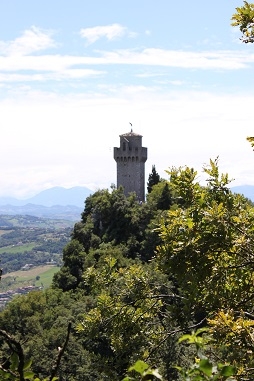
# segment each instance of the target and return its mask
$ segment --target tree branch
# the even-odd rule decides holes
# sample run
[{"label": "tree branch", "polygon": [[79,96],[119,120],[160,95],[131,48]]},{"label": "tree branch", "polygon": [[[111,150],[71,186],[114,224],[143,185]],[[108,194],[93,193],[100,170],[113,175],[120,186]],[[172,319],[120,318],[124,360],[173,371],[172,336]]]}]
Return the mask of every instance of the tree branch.
[{"label": "tree branch", "polygon": [[55,364],[52,368],[51,373],[49,380],[50,381],[54,380],[53,379],[56,375],[60,365],[61,359],[65,351],[68,344],[69,339],[70,335],[71,327],[71,321],[68,325],[67,334],[65,341],[65,342],[62,348],[58,348],[58,355]]},{"label": "tree branch", "polygon": [[155,351],[168,339],[168,337],[172,336],[180,332],[184,332],[192,330],[197,328],[201,325],[206,321],[206,318],[204,318],[198,323],[194,325],[184,328],[179,328],[172,331],[168,332],[161,342],[153,349],[151,351],[147,357],[146,358],[147,361]]},{"label": "tree branch", "polygon": [[[11,349],[16,353],[17,353],[19,360],[18,368],[17,369],[19,376],[20,381],[25,381],[23,370],[24,366],[24,354],[23,349],[20,343],[11,336],[5,331],[0,329],[0,335],[3,336],[6,341]],[[11,375],[11,373],[8,369],[8,373],[10,373]]]}]

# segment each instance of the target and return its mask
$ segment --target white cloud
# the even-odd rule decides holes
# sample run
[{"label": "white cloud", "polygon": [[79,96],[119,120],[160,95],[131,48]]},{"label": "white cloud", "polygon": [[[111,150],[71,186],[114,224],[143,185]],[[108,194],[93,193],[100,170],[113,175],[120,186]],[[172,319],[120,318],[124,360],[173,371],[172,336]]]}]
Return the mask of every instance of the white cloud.
[{"label": "white cloud", "polygon": [[104,63],[125,64],[148,65],[155,66],[176,67],[190,69],[190,68],[209,69],[220,69],[229,70],[246,68],[249,63],[254,63],[254,54],[245,53],[234,51],[215,51],[213,52],[209,51],[197,52],[173,50],[168,50],[149,48],[139,52],[130,50],[121,50],[110,52],[103,52],[102,54]]},{"label": "white cloud", "polygon": [[99,39],[103,37],[104,37],[108,40],[113,40],[117,38],[119,38],[125,35],[127,31],[127,28],[122,26],[119,24],[115,23],[110,25],[104,26],[98,26],[90,28],[81,29],[80,31],[80,35],[84,38],[86,39],[88,44],[91,44],[95,42]]},{"label": "white cloud", "polygon": [[175,81],[170,81],[168,82],[175,86],[181,86],[185,83],[183,81],[179,80],[173,80]]},{"label": "white cloud", "polygon": [[44,50],[50,48],[57,46],[51,36],[52,33],[48,31],[43,31],[33,25],[29,30],[25,30],[21,36],[12,41],[6,42],[0,40],[0,51],[3,55],[12,56],[22,56],[31,54],[38,51]]},{"label": "white cloud", "polygon": [[100,76],[106,73],[104,71],[100,71],[88,69],[64,69],[58,72],[31,74],[23,74],[13,73],[15,74],[10,73],[0,74],[0,82],[4,83],[11,82],[36,82],[57,81],[71,79],[82,79],[90,77]]},{"label": "white cloud", "polygon": [[[105,71],[99,71],[95,70],[94,65],[126,65],[168,67],[174,67],[186,69],[219,70],[236,70],[249,68],[254,62],[254,55],[247,52],[231,51],[199,52],[166,50],[160,49],[145,49],[140,51],[124,50],[100,52],[101,56],[87,56],[53,55],[21,56],[17,60],[15,56],[0,57],[0,66],[1,80],[4,82],[16,81],[20,82],[21,80],[28,81],[57,80],[67,78],[81,78],[105,74]],[[85,69],[86,65],[93,65],[93,69]],[[31,71],[31,73],[24,74],[20,71]],[[38,76],[33,73],[38,71]],[[12,76],[11,72],[17,72]]]}]

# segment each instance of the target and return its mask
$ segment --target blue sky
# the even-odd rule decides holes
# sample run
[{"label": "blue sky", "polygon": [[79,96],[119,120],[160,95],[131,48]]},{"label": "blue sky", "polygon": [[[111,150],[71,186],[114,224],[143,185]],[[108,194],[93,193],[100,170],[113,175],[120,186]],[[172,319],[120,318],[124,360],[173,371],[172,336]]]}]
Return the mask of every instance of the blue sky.
[{"label": "blue sky", "polygon": [[60,0],[48,1],[14,0],[0,4],[0,118],[1,128],[0,151],[0,194],[26,198],[44,189],[56,186],[86,186],[91,189],[107,187],[116,182],[116,165],[113,159],[113,147],[119,145],[119,135],[129,131],[132,122],[134,131],[143,135],[143,145],[148,147],[147,178],[153,163],[162,177],[167,177],[164,171],[172,166],[191,166],[198,170],[202,181],[202,166],[219,155],[221,171],[229,173],[230,177],[235,179],[233,185],[254,184],[254,153],[245,138],[253,135],[254,75],[254,46],[240,43],[240,32],[229,24],[236,7],[242,5],[242,0],[204,2],[199,0],[175,2],[168,0],[110,1]]}]

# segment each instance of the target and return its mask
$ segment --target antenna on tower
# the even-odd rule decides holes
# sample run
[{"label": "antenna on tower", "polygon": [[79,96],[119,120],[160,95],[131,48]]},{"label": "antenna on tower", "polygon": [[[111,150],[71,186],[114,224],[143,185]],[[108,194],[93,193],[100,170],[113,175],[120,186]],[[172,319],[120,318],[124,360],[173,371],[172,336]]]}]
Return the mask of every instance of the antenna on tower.
[{"label": "antenna on tower", "polygon": [[[129,123],[131,126],[132,127],[132,123],[130,121]],[[131,132],[133,132],[133,131],[131,127]]]}]

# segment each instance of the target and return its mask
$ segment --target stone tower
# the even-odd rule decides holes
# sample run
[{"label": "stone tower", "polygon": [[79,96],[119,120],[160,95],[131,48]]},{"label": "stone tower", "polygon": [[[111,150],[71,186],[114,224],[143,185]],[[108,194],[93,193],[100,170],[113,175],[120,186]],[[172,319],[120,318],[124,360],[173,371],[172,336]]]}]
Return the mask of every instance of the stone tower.
[{"label": "stone tower", "polygon": [[135,192],[139,201],[145,201],[145,163],[147,159],[147,148],[142,147],[142,135],[135,133],[132,130],[128,133],[120,135],[120,148],[114,147],[114,158],[117,164],[117,186],[118,188],[121,184],[124,188],[124,193],[127,197],[130,192]]}]

